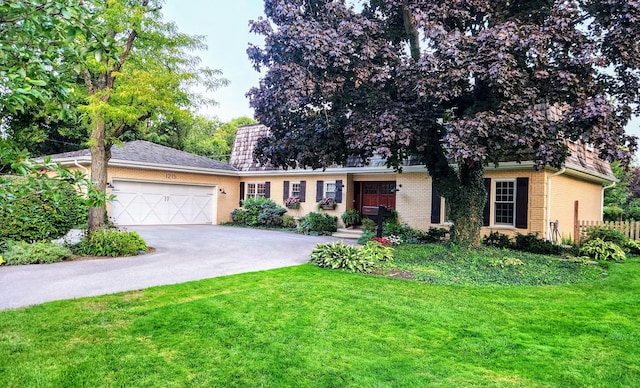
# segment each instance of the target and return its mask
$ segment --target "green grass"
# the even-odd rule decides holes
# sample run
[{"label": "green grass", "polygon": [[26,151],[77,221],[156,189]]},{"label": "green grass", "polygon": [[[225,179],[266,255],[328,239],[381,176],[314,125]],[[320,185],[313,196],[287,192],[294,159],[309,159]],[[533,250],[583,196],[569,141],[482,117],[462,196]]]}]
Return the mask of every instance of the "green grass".
[{"label": "green grass", "polygon": [[29,308],[0,312],[0,387],[150,386],[353,387],[489,386],[494,387],[640,387],[640,260],[634,259],[610,265],[608,277],[572,285],[520,286],[441,285],[333,271],[308,265],[213,279],[108,296],[50,303]]}]

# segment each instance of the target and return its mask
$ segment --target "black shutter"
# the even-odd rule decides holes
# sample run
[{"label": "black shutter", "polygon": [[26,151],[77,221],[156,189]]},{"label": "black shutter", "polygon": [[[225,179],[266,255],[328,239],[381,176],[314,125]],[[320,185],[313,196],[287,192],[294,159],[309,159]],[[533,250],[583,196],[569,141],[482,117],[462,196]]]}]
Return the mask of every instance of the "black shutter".
[{"label": "black shutter", "polygon": [[516,178],[516,218],[515,222],[516,228],[524,229],[528,229],[528,188],[529,178]]},{"label": "black shutter", "polygon": [[431,208],[431,224],[441,224],[441,197],[435,186],[432,181],[432,185]]},{"label": "black shutter", "polygon": [[490,178],[484,178],[484,183],[487,195],[486,200],[486,202],[483,211],[483,226],[488,226],[490,225],[491,215],[491,188],[492,184]]},{"label": "black shutter", "polygon": [[338,203],[342,203],[343,186],[342,182],[344,182],[341,180],[336,180],[335,187],[336,187],[335,196],[335,202]]},{"label": "black shutter", "polygon": [[301,181],[300,184],[300,195],[299,193],[300,202],[305,202],[306,196],[306,181]]},{"label": "black shutter", "polygon": [[270,182],[265,182],[265,198],[270,198]]},{"label": "black shutter", "polygon": [[286,200],[289,196],[289,181],[284,181],[283,186],[283,200]]},{"label": "black shutter", "polygon": [[244,182],[240,182],[240,188],[239,193],[240,191],[239,206],[241,207],[245,198],[245,184]]},{"label": "black shutter", "polygon": [[316,202],[320,202],[320,201],[323,197],[323,190],[324,182],[319,180],[318,182],[317,180],[316,198]]}]

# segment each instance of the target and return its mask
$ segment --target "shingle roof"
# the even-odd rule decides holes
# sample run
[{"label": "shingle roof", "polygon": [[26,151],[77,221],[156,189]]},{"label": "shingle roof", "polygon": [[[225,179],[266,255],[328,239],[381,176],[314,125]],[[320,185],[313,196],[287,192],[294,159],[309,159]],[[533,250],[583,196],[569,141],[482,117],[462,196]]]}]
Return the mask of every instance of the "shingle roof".
[{"label": "shingle roof", "polygon": [[[154,165],[179,166],[195,168],[235,171],[237,170],[229,164],[157,144],[141,140],[127,142],[120,146],[114,145],[111,149],[111,157],[110,162],[133,162]],[[89,148],[82,150],[50,155],[53,161],[78,158],[83,159],[90,156]]]},{"label": "shingle roof", "polygon": [[256,124],[254,125],[240,126],[237,131],[230,159],[230,164],[237,169],[241,171],[262,171],[279,170],[272,166],[263,166],[254,161],[253,152],[257,145],[259,139],[270,134],[269,128],[262,124]]}]

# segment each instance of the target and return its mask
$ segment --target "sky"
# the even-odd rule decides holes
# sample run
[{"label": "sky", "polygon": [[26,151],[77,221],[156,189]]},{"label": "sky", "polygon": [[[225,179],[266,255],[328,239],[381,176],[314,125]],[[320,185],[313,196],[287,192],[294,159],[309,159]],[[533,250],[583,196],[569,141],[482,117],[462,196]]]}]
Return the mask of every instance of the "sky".
[{"label": "sky", "polygon": [[[254,20],[263,15],[263,0],[166,0],[163,10],[164,19],[175,22],[180,32],[192,35],[204,35],[209,49],[199,54],[204,66],[222,70],[223,76],[229,80],[231,84],[212,93],[219,106],[205,108],[200,113],[211,118],[216,117],[225,122],[241,116],[253,117],[253,112],[245,95],[250,88],[258,85],[260,74],[253,69],[246,52],[250,42],[259,45],[263,42],[262,37],[249,32],[249,20]],[[627,133],[640,136],[640,118],[635,118],[627,127]]]}]

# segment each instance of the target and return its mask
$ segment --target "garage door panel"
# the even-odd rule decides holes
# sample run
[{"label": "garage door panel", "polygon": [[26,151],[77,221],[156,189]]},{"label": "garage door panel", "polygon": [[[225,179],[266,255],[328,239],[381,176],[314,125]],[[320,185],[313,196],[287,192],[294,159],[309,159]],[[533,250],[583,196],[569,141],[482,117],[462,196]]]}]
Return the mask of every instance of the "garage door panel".
[{"label": "garage door panel", "polygon": [[213,195],[214,191],[213,187],[187,185],[123,181],[114,181],[114,193],[117,199],[111,203],[111,215],[115,224],[120,225],[210,224],[214,223],[214,200]]}]

